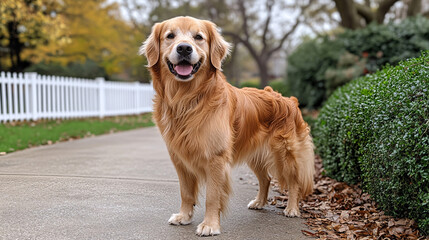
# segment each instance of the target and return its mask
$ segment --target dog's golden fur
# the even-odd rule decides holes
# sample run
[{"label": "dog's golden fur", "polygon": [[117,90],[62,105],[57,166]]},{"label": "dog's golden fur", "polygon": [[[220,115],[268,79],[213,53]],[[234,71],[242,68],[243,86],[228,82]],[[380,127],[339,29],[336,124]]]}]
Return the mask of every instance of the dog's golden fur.
[{"label": "dog's golden fur", "polygon": [[[259,179],[259,191],[255,199],[247,206],[252,209],[261,209],[266,203],[271,177],[276,178],[282,187],[288,190],[289,198],[287,207],[284,212],[286,216],[299,216],[299,199],[313,192],[314,153],[309,127],[302,117],[296,97],[285,98],[268,86],[263,90],[249,88],[237,89],[228,83],[221,71],[221,62],[227,56],[229,46],[218,32],[215,25],[211,22],[188,17],[178,17],[154,25],[151,34],[141,48],[141,52],[146,55],[156,94],[154,101],[154,119],[165,141],[180,181],[181,205],[179,213],[171,216],[169,223],[177,225],[190,223],[201,183],[206,183],[206,211],[204,220],[197,228],[197,235],[215,235],[220,233],[220,213],[226,209],[231,190],[230,167],[246,162]],[[182,41],[191,44],[200,58],[201,66],[190,81],[180,81],[170,72],[167,63],[168,57]],[[201,42],[192,37],[196,33],[200,33],[205,37]],[[175,39],[166,39],[167,32],[177,33]]]}]

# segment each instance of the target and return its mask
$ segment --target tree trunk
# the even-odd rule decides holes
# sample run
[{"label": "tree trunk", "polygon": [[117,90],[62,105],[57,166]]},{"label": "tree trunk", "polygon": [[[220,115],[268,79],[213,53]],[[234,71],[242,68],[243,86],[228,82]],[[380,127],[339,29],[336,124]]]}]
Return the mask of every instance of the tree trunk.
[{"label": "tree trunk", "polygon": [[261,89],[265,87],[266,86],[268,86],[269,80],[268,65],[268,61],[259,60],[257,65],[258,65],[259,74],[260,78],[260,85]]},{"label": "tree trunk", "polygon": [[14,71],[19,71],[23,68],[20,55],[22,50],[22,46],[19,40],[19,33],[17,27],[17,23],[12,21],[7,24],[9,36],[9,46],[11,65],[11,70]]},{"label": "tree trunk", "polygon": [[379,6],[376,13],[376,19],[377,23],[382,24],[383,24],[385,17],[385,16],[387,13],[395,3],[399,1],[400,0],[384,0],[379,3]]},{"label": "tree trunk", "polygon": [[420,12],[422,8],[422,0],[411,0],[411,2],[409,2],[407,12],[407,17],[415,16],[420,13]]},{"label": "tree trunk", "polygon": [[234,40],[232,44],[232,48],[229,59],[227,60],[229,64],[225,64],[225,73],[227,76],[228,82],[229,80],[231,84],[236,85],[237,85],[238,80],[237,77],[239,75],[238,73],[236,59],[237,52],[238,42]]},{"label": "tree trunk", "polygon": [[357,10],[357,14],[365,20],[366,25],[370,24],[373,20],[374,21],[375,15],[370,7],[369,7],[365,5],[359,4],[355,4],[356,10]]},{"label": "tree trunk", "polygon": [[357,13],[356,7],[353,1],[354,0],[334,0],[337,9],[341,17],[341,25],[346,28],[351,29],[356,29],[361,27]]},{"label": "tree trunk", "polygon": [[16,64],[14,60],[14,54],[12,48],[9,47],[9,56],[11,64],[11,68],[10,70],[14,71],[15,68],[16,70]]}]

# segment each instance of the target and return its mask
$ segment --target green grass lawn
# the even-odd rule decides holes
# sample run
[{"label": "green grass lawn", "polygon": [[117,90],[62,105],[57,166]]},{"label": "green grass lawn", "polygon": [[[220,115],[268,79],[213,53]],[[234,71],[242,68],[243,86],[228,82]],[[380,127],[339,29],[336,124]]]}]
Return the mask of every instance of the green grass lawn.
[{"label": "green grass lawn", "polygon": [[65,141],[71,139],[77,139],[90,136],[97,135],[119,131],[128,130],[142,127],[155,126],[151,118],[151,114],[142,114],[144,115],[128,116],[110,117],[102,119],[94,118],[86,119],[54,120],[34,122],[24,122],[0,124],[0,153],[7,153],[22,149],[28,148],[34,146],[50,144],[61,141]]}]

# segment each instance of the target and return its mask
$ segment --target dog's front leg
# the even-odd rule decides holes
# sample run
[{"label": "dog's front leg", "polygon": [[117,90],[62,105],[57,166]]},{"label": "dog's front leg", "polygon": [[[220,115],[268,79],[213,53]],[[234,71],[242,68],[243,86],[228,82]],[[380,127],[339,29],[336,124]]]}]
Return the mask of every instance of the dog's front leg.
[{"label": "dog's front leg", "polygon": [[212,236],[220,234],[220,213],[225,211],[227,206],[229,195],[231,191],[230,169],[229,162],[227,158],[220,157],[216,157],[209,162],[209,166],[206,173],[207,180],[206,195],[206,210],[204,220],[201,224],[198,225],[196,232],[197,235],[202,236]]},{"label": "dog's front leg", "polygon": [[180,187],[181,203],[180,212],[176,214],[172,214],[168,222],[173,225],[186,225],[191,223],[192,221],[194,206],[196,204],[198,195],[198,181],[197,177],[184,166],[182,162],[178,159],[176,155],[170,154],[172,160],[176,169],[178,175]]}]

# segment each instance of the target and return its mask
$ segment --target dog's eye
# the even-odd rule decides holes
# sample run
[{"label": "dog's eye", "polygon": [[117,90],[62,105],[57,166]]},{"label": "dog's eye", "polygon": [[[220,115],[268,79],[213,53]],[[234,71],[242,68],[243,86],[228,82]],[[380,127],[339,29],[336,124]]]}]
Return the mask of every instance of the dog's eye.
[{"label": "dog's eye", "polygon": [[197,34],[194,38],[197,40],[203,40],[203,37],[199,34]]},{"label": "dog's eye", "polygon": [[174,39],[175,36],[174,33],[169,33],[167,36],[168,39]]}]

